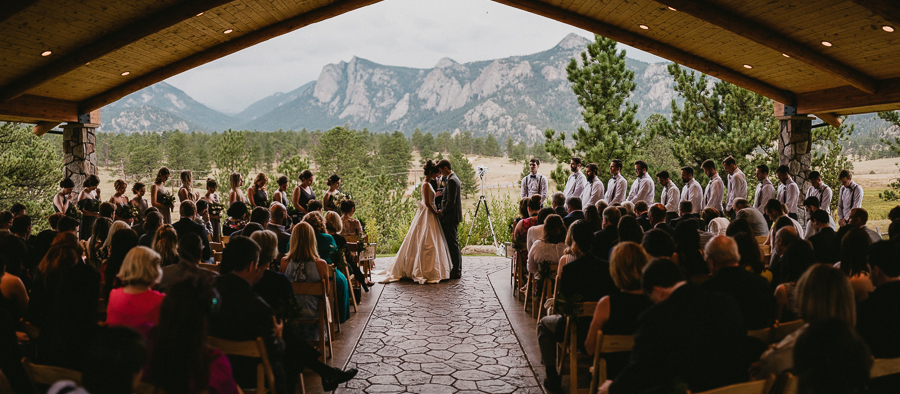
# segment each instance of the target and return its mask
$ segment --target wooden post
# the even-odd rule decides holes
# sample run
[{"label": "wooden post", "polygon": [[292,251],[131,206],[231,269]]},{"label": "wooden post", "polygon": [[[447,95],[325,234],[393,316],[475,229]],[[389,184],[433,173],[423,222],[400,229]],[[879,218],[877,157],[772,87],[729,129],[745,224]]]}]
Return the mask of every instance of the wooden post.
[{"label": "wooden post", "polygon": [[[803,115],[796,115],[796,109],[776,102],[774,106],[775,117],[780,121],[780,131],[778,140],[779,160],[779,165],[788,165],[789,173],[800,189],[800,200],[798,201],[801,205],[807,189],[809,186],[808,175],[811,170],[812,153],[811,130],[814,117]],[[801,207],[797,210],[801,223],[805,223],[805,209]]]},{"label": "wooden post", "polygon": [[95,150],[96,137],[95,132],[100,122],[100,111],[96,111],[89,114],[79,115],[80,122],[71,122],[61,126],[63,130],[63,148],[64,158],[63,177],[72,179],[75,184],[75,193],[80,192],[84,180],[90,175],[98,175],[97,160]]}]

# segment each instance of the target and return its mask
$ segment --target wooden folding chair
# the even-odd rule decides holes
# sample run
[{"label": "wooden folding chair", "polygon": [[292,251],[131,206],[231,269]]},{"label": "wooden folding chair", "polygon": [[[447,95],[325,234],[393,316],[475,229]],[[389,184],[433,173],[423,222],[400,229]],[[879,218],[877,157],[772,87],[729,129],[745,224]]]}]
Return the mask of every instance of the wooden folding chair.
[{"label": "wooden folding chair", "polygon": [[[562,347],[565,353],[568,353],[568,359],[570,386],[570,394],[578,394],[578,363],[579,359],[587,359],[586,355],[579,358],[578,350],[577,329],[577,322],[579,318],[588,317],[592,317],[596,306],[597,302],[584,302],[576,304],[575,309],[578,311],[576,316],[567,316],[566,333]],[[560,376],[564,368],[564,364],[560,370]],[[564,362],[567,357],[563,357]]]},{"label": "wooden folding chair", "polygon": [[895,374],[900,373],[900,358],[892,358],[890,359],[875,359],[870,373],[870,376],[872,379]]},{"label": "wooden folding chair", "polygon": [[[372,281],[372,272],[375,267],[375,254],[377,250],[377,243],[367,243],[362,241],[359,243],[360,251],[360,255],[358,263],[360,268],[366,276],[366,279]],[[372,247],[373,251],[370,256],[368,250],[369,247]]]},{"label": "wooden folding chair", "polygon": [[269,361],[264,341],[260,336],[256,340],[242,341],[234,341],[222,339],[210,336],[207,341],[210,346],[218,349],[227,355],[242,356],[261,359],[257,369],[257,383],[256,388],[251,389],[247,388],[241,388],[242,391],[249,394],[265,394],[274,392],[275,384],[275,380],[273,370]]},{"label": "wooden folding chair", "polygon": [[769,391],[770,394],[798,394],[798,378],[789,372],[784,372],[775,380],[774,384]]},{"label": "wooden folding chair", "polygon": [[529,273],[526,273],[524,291],[520,289],[520,293],[524,294],[523,310],[527,313],[528,305],[533,297],[531,294],[532,290],[533,292],[532,285],[534,281],[533,275]]},{"label": "wooden folding chair", "polygon": [[32,363],[28,358],[23,358],[21,361],[30,381],[38,393],[37,386],[49,386],[61,380],[70,380],[74,382],[78,385],[81,385],[81,379],[82,375],[80,372],[59,367],[36,364]]},{"label": "wooden folding chair", "polygon": [[757,243],[761,245],[767,241],[769,236],[767,235],[765,236],[756,236],[755,238],[757,242]]},{"label": "wooden folding chair", "polygon": [[557,272],[559,264],[557,263],[550,264],[550,272],[549,277],[541,279],[542,287],[541,294],[537,305],[532,309],[537,314],[536,318],[539,323],[542,316],[545,312],[543,306],[547,300],[555,290]]},{"label": "wooden folding chair", "polygon": [[340,333],[341,330],[340,325],[340,320],[341,316],[337,290],[336,272],[337,271],[334,265],[328,265],[329,271],[328,285],[327,288],[331,302],[331,314],[333,318],[329,319],[333,325],[332,334]]},{"label": "wooden folding chair", "polygon": [[318,309],[318,318],[314,320],[307,320],[295,322],[299,324],[317,324],[319,335],[318,348],[321,352],[320,361],[325,363],[326,359],[333,357],[333,344],[331,336],[329,336],[326,328],[327,324],[327,319],[326,315],[327,303],[325,302],[327,290],[326,291],[327,282],[324,280],[317,282],[291,282],[293,289],[295,295],[319,296]]},{"label": "wooden folding chair", "polygon": [[352,307],[354,313],[358,313],[358,304],[355,296],[354,287],[358,287],[360,286],[358,282],[355,278],[355,275],[351,275],[349,271],[349,267],[344,267],[344,273],[348,281],[349,294],[350,304]]},{"label": "wooden folding chair", "polygon": [[206,270],[218,273],[221,273],[221,269],[220,265],[216,264],[211,264],[201,263],[200,262],[199,267]]},{"label": "wooden folding chair", "polygon": [[210,247],[211,251],[216,252],[221,252],[225,249],[223,243],[219,242],[209,242]]},{"label": "wooden folding chair", "polygon": [[736,384],[706,391],[698,394],[767,394],[774,381],[774,377],[770,376],[769,378],[763,380],[759,380]]},{"label": "wooden folding chair", "polygon": [[750,337],[758,339],[764,343],[768,344],[773,342],[772,338],[773,338],[775,334],[775,329],[774,327],[775,326],[756,330],[748,330],[747,334],[749,338]]},{"label": "wooden folding chair", "polygon": [[227,245],[227,244],[229,241],[230,236],[222,235],[220,238],[220,240],[223,245]]},{"label": "wooden folding chair", "polygon": [[608,379],[607,370],[607,363],[603,356],[605,354],[624,352],[628,352],[632,351],[634,344],[634,335],[604,335],[602,330],[598,330],[594,354],[593,365],[591,369],[592,377],[590,389],[589,393],[596,393],[602,383]]},{"label": "wooden folding chair", "polygon": [[776,322],[774,329],[774,334],[771,341],[773,343],[777,343],[784,339],[784,338],[792,333],[806,324],[803,320],[797,320],[790,322],[784,323]]},{"label": "wooden folding chair", "polygon": [[214,260],[217,264],[218,263],[222,261],[223,252],[214,252]]}]

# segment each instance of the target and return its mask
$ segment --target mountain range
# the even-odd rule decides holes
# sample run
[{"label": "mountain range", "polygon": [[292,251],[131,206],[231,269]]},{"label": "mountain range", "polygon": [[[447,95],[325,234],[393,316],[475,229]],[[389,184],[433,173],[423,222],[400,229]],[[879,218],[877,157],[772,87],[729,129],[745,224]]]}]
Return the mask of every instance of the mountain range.
[{"label": "mountain range", "polygon": [[[541,141],[546,128],[569,132],[584,124],[579,106],[568,82],[566,68],[572,58],[577,58],[591,41],[575,34],[569,34],[554,47],[535,54],[460,64],[449,58],[442,59],[430,70],[378,64],[358,57],[324,66],[318,78],[286,93],[276,93],[252,104],[239,113],[230,115],[216,111],[198,102],[182,91],[164,82],[158,83],[131,94],[103,108],[101,131],[130,133],[134,132],[172,130],[213,132],[227,129],[272,130],[327,129],[341,125],[378,132],[400,131],[408,135],[416,129],[435,133],[443,131],[471,131],[476,136],[491,134],[501,141],[508,136],[529,142]],[[666,68],[669,63],[647,63],[626,57],[626,67],[635,73],[636,90],[630,100],[638,105],[638,119],[643,120],[655,112],[669,116],[671,100],[681,100],[672,87],[673,81]],[[853,120],[870,124],[872,116]]]}]

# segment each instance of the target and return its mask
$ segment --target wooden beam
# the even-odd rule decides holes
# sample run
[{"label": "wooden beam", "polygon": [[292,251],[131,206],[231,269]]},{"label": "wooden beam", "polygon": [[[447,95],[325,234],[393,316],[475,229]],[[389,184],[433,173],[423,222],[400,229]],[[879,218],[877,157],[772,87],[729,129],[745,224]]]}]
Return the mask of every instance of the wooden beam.
[{"label": "wooden beam", "polygon": [[66,55],[25,75],[15,78],[7,85],[0,87],[0,103],[8,101],[57,78],[105,55],[197,15],[198,13],[203,12],[229,2],[231,0],[188,0],[158,12],[148,17],[125,24],[123,28],[108,34],[80,48],[73,49]]},{"label": "wooden beam", "polygon": [[900,29],[900,5],[894,0],[853,0],[853,2],[867,9],[876,15],[891,23],[895,29]]},{"label": "wooden beam", "polygon": [[778,88],[721,65],[644,36],[537,0],[493,0],[493,1],[552,19],[590,31],[594,33],[634,47],[681,64],[685,66],[755,92],[779,102],[791,105],[796,101],[792,92]]},{"label": "wooden beam", "polygon": [[850,86],[845,86],[798,94],[797,99],[797,112],[802,114],[837,113],[841,114],[854,113],[861,113],[853,110],[859,108],[868,107],[883,106],[897,103],[900,104],[900,78],[879,81],[879,92],[875,94],[868,94],[860,91]]},{"label": "wooden beam", "polygon": [[840,127],[842,124],[842,119],[837,115],[833,113],[816,113],[814,115],[824,122],[836,128]]},{"label": "wooden beam", "polygon": [[30,95],[24,95],[5,103],[0,103],[0,120],[10,120],[30,122],[48,121],[63,122],[77,122],[79,118],[78,103],[70,101]]},{"label": "wooden beam", "polygon": [[29,7],[38,1],[36,0],[6,0],[0,3],[0,24],[11,18],[18,13]]},{"label": "wooden beam", "polygon": [[113,102],[129,94],[178,74],[270,39],[347,12],[380,2],[382,0],[340,0],[333,3],[246,34],[155,70],[140,76],[104,92],[79,102],[80,113],[86,113]]},{"label": "wooden beam", "polygon": [[49,122],[40,122],[33,127],[33,133],[38,136],[42,136],[52,129],[62,123],[58,122]]},{"label": "wooden beam", "polygon": [[659,3],[674,8],[679,12],[689,15],[720,28],[733,33],[779,52],[772,56],[780,56],[785,53],[792,58],[835,76],[868,93],[875,93],[877,89],[877,84],[875,79],[818,52],[806,45],[795,42],[769,27],[751,21],[718,6],[702,0],[654,0]]}]

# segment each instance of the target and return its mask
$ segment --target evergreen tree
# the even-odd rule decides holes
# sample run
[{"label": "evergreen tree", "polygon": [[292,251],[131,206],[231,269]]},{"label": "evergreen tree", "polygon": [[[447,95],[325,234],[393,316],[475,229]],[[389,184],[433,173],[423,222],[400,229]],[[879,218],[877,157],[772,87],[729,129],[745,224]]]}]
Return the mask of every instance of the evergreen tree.
[{"label": "evergreen tree", "polygon": [[314,151],[313,156],[317,165],[320,177],[326,177],[332,174],[344,175],[344,171],[357,167],[369,169],[368,159],[369,145],[359,132],[343,127],[335,127],[322,134]]},{"label": "evergreen tree", "polygon": [[455,145],[449,132],[444,131],[439,133],[435,138],[435,144],[436,142],[435,151],[438,152],[443,153],[447,152],[448,153],[452,151],[452,145]]},{"label": "evergreen tree", "polygon": [[514,143],[511,137],[512,136],[507,136],[506,140],[505,141],[505,155],[509,158],[513,157],[512,156],[512,152],[514,145]]},{"label": "evergreen tree", "polygon": [[236,172],[241,174],[244,178],[246,184],[251,168],[251,164],[247,157],[248,145],[246,132],[228,129],[220,135],[215,146],[214,159],[218,172],[218,181],[220,185],[220,189],[227,190],[229,185],[228,178],[232,172]]},{"label": "evergreen tree", "polygon": [[34,135],[28,127],[10,123],[0,123],[0,209],[8,209],[13,203],[21,203],[25,205],[28,213],[32,217],[34,230],[46,229],[47,217],[55,212],[52,207],[52,199],[56,192],[58,183],[62,177],[61,171],[62,161],[57,152],[47,139]]},{"label": "evergreen tree", "polygon": [[395,181],[403,183],[405,185],[407,181],[407,172],[409,168],[412,157],[410,144],[403,134],[398,131],[385,136],[379,147],[377,154],[377,166],[385,168],[387,172]]},{"label": "evergreen tree", "polygon": [[494,157],[502,157],[500,150],[499,142],[496,139],[492,134],[488,134],[484,141],[484,155]]},{"label": "evergreen tree", "polygon": [[410,141],[413,147],[417,151],[422,151],[422,146],[424,135],[420,129],[416,128],[413,133],[411,137]]},{"label": "evergreen tree", "polygon": [[517,164],[520,161],[524,161],[526,157],[527,151],[527,147],[524,142],[520,141],[513,148],[510,156],[510,160]]},{"label": "evergreen tree", "polygon": [[166,142],[167,167],[175,172],[188,169],[194,169],[195,163],[195,158],[194,151],[189,143],[189,136],[177,130],[169,136]]},{"label": "evergreen tree", "polygon": [[144,135],[138,134],[139,135],[132,134],[132,144],[128,151],[128,155],[125,161],[124,170],[127,175],[131,175],[140,179],[152,177],[162,164],[162,151],[161,146],[153,134]]},{"label": "evergreen tree", "polygon": [[418,149],[422,158],[427,160],[427,159],[432,157],[437,149],[434,137],[430,132],[423,135],[419,144]]},{"label": "evergreen tree", "polygon": [[457,151],[452,153],[449,159],[452,165],[452,169],[457,175],[461,183],[461,194],[464,198],[475,194],[477,185],[477,183],[474,169],[472,165],[461,152]]}]

